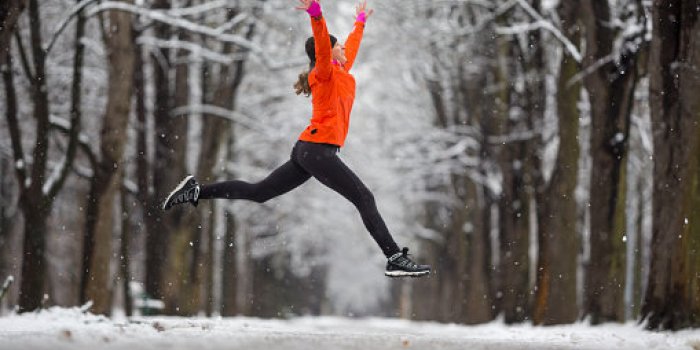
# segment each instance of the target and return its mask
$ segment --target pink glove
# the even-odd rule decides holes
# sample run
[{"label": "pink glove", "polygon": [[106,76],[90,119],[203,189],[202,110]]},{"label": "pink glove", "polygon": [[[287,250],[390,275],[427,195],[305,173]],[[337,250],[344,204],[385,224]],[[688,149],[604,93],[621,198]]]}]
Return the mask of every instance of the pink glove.
[{"label": "pink glove", "polygon": [[366,13],[363,11],[362,10],[357,16],[356,20],[363,23],[366,23],[367,17],[366,18]]},{"label": "pink glove", "polygon": [[312,1],[310,6],[309,7],[306,11],[311,17],[320,17],[322,13],[321,8],[321,7],[318,1]]}]

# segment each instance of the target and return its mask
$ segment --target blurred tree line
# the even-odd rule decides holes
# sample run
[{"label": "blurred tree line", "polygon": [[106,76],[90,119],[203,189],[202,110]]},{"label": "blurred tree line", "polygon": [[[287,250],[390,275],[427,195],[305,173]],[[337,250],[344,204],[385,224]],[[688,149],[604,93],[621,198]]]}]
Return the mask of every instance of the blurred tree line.
[{"label": "blurred tree line", "polygon": [[[366,46],[380,53],[391,52],[425,99],[429,130],[409,130],[386,141],[391,152],[414,150],[420,157],[396,164],[397,172],[419,175],[420,196],[410,196],[411,225],[422,228],[411,240],[418,243],[419,258],[433,265],[435,272],[429,279],[390,282],[389,297],[373,313],[468,324],[488,322],[502,315],[505,323],[563,324],[585,319],[593,323],[644,320],[650,329],[679,329],[700,323],[699,203],[700,123],[700,2],[693,0],[556,1],[526,0],[475,1],[391,1],[374,4],[385,16],[371,23],[380,39],[366,39]],[[19,277],[6,302],[24,312],[55,304],[74,305],[92,301],[91,311],[109,315],[117,306],[131,315],[137,297],[129,281],[143,281],[144,296],[163,301],[162,313],[172,315],[251,315],[268,317],[334,313],[326,288],[332,270],[327,261],[315,262],[302,274],[293,272],[294,254],[284,249],[255,256],[255,243],[275,234],[274,223],[252,236],[253,224],[230,204],[209,201],[163,214],[159,202],[190,171],[205,183],[242,175],[232,165],[252,151],[241,144],[257,135],[268,113],[294,109],[287,100],[295,74],[305,63],[300,47],[306,36],[292,31],[309,25],[303,17],[290,15],[292,3],[283,0],[231,1],[180,0],[68,1],[11,0],[0,3],[0,62],[4,94],[0,149],[0,277],[14,273]],[[405,94],[400,77],[374,85],[388,94]],[[262,221],[289,214],[273,205],[260,210]],[[51,235],[77,231],[68,241],[52,246]],[[56,267],[60,248],[81,253],[68,258]],[[55,271],[67,274],[68,285],[51,283]],[[327,13],[345,13],[342,3],[323,5]],[[279,91],[254,82],[280,78]],[[389,104],[376,110],[389,113],[400,108]]]}]

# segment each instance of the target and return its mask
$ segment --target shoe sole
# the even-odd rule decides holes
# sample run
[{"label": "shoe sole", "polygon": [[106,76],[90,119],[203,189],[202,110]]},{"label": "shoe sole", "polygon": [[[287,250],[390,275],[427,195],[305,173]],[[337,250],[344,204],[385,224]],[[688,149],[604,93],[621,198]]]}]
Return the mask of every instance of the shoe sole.
[{"label": "shoe sole", "polygon": [[385,271],[385,275],[389,277],[419,277],[424,276],[430,274],[430,271],[411,272],[405,271]]},{"label": "shoe sole", "polygon": [[195,177],[192,175],[188,175],[190,176],[185,177],[166,198],[162,205],[162,210],[167,210],[166,206],[167,204],[175,193],[182,189],[188,181]]}]

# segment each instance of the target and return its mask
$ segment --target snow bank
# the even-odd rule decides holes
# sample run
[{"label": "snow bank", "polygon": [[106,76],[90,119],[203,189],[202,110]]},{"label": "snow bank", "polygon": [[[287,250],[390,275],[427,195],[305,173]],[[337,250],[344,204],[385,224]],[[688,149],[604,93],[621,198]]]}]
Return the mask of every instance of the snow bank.
[{"label": "snow bank", "polygon": [[266,320],[244,317],[220,318],[141,317],[129,319],[112,319],[84,313],[79,309],[52,308],[35,314],[11,315],[0,318],[0,349],[246,349],[250,350],[261,349],[355,349],[359,350],[386,349],[468,349],[472,350],[493,349],[597,349],[700,349],[700,330],[665,333],[646,332],[634,324],[619,325],[615,324],[593,327],[583,324],[552,327],[534,327],[529,325],[507,326],[497,322],[476,326],[469,326],[389,319],[351,319],[332,317],[304,317],[287,320]]}]

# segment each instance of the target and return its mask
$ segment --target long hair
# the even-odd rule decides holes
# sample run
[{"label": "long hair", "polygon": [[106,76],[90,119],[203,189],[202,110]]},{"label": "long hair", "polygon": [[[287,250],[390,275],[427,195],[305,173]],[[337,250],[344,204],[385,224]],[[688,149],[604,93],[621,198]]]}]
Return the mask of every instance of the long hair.
[{"label": "long hair", "polygon": [[298,96],[299,95],[303,93],[305,97],[309,97],[311,95],[311,91],[308,80],[308,76],[312,68],[310,65],[310,69],[299,74],[297,82],[294,85],[295,92]]},{"label": "long hair", "polygon": [[[306,41],[305,46],[305,50],[310,60],[309,69],[299,74],[297,82],[294,84],[294,88],[297,95],[301,95],[302,93],[308,98],[311,94],[311,89],[308,80],[308,76],[311,71],[315,66],[316,62],[315,51],[315,42],[313,37],[309,37]],[[332,35],[328,35],[330,36],[331,47],[333,47],[338,40]]]}]

